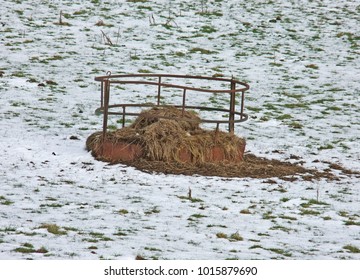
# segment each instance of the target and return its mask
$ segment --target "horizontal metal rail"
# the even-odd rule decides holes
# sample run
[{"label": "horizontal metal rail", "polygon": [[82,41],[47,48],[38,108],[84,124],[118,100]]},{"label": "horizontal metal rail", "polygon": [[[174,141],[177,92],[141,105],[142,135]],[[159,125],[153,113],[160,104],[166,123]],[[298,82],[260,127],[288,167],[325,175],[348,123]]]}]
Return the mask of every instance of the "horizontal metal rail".
[{"label": "horizontal metal rail", "polygon": [[[160,105],[158,106],[154,104],[114,104],[108,106],[109,110],[108,111],[108,115],[129,116],[138,116],[142,113],[132,112],[126,112],[125,108],[130,107],[151,107],[149,108],[157,107],[164,108],[169,107],[173,107],[182,109],[183,107],[180,105]],[[196,109],[200,110],[209,111],[223,112],[228,113],[230,110],[213,107],[195,106],[186,106],[185,109]],[[228,124],[230,120],[219,120],[201,119],[200,122],[205,123],[211,123]],[[232,122],[237,123],[245,121],[248,119],[248,115],[244,113],[242,116],[240,112],[234,112],[234,114],[241,117]],[[199,122],[198,120],[190,119],[183,117],[170,117],[162,116],[158,118],[184,120],[191,122]],[[105,108],[101,107],[96,110],[96,114],[103,114]],[[110,111],[111,108],[123,108],[123,111]]]}]

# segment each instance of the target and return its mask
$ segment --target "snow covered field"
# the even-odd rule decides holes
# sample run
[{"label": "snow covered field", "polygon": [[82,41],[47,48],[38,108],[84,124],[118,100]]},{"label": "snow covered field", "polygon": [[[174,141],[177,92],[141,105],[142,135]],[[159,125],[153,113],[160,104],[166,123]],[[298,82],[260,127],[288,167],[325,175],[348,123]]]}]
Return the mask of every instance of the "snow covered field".
[{"label": "snow covered field", "polygon": [[[117,1],[113,0],[71,1],[4,0],[1,5],[0,26],[0,155],[0,259],[158,259],[360,259],[360,1],[301,0],[297,1],[264,0],[254,1],[217,0],[207,1]],[[102,117],[93,113],[99,105],[100,86],[93,78],[107,73],[166,73],[232,77],[247,82],[251,87],[246,96],[245,110],[250,116],[248,121],[236,127],[236,133],[247,140],[247,151],[260,156],[302,163],[305,167],[328,170],[338,176],[338,180],[321,179],[317,181],[243,178],[233,179],[214,177],[165,175],[144,173],[129,167],[98,162],[84,149],[87,136],[102,127]],[[138,98],[129,92],[124,98],[138,103]],[[118,125],[115,117],[110,125]],[[187,198],[191,186],[192,199]]]}]

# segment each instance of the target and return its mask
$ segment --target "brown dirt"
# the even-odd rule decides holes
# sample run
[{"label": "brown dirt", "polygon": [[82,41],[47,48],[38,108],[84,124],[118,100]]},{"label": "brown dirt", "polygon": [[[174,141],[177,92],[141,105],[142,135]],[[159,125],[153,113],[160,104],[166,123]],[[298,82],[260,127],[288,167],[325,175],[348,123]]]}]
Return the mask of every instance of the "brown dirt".
[{"label": "brown dirt", "polygon": [[206,163],[194,165],[176,162],[148,161],[142,158],[132,162],[128,162],[127,164],[145,172],[151,173],[176,174],[190,175],[215,176],[229,178],[237,177],[238,178],[278,178],[289,181],[294,181],[299,179],[308,180],[316,180],[322,178],[333,180],[338,180],[340,179],[329,170],[320,172],[319,170],[305,168],[297,164],[294,164],[273,159],[267,159],[250,154],[246,154],[243,161],[235,164],[219,163]]}]

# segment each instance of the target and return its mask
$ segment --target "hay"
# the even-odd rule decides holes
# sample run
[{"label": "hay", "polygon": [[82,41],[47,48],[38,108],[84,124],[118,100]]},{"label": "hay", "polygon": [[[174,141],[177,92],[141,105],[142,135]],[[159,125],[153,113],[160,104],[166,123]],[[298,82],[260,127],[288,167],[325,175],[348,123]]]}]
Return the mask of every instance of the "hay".
[{"label": "hay", "polygon": [[[245,145],[245,140],[231,134],[219,131],[210,131],[199,128],[200,119],[196,113],[187,111],[183,111],[174,107],[166,107],[164,108],[154,108],[142,112],[132,125],[115,131],[106,132],[106,142],[115,145],[119,143],[139,144],[142,148],[143,152],[142,156],[145,160],[152,161],[175,162],[196,165],[208,162],[213,159],[213,148],[219,149],[224,158],[229,161],[238,161],[241,157],[240,151]],[[98,159],[109,161],[109,158],[101,158],[101,154],[100,150],[103,141],[101,132],[97,132],[88,137],[86,145],[88,150],[93,152]],[[184,118],[178,120],[183,114]],[[177,119],[169,119],[173,117]]]},{"label": "hay", "polygon": [[101,144],[102,132],[95,132],[88,137],[86,141],[86,147],[87,151],[94,151],[95,147]]},{"label": "hay", "polygon": [[188,138],[187,145],[192,154],[195,158],[195,162],[199,163],[203,163],[208,161],[207,156],[207,152],[210,148],[214,148],[216,147],[224,152],[224,157],[230,161],[234,161],[237,157],[238,159],[239,147],[245,147],[245,140],[236,136],[237,135],[227,133],[220,131],[216,131],[200,130],[195,133]]},{"label": "hay", "polygon": [[[159,172],[167,174],[181,174],[190,175],[197,174],[207,176],[264,178],[279,177],[285,180],[295,180],[300,177],[306,180],[325,178],[332,181],[338,179],[330,172],[319,172],[315,170],[310,170],[296,164],[261,158],[249,154],[244,156],[243,160],[239,161],[242,157],[241,147],[245,148],[245,140],[234,135],[220,131],[214,131],[204,130],[199,127],[200,119],[194,112],[184,111],[185,119],[168,119],[166,118],[182,116],[183,111],[172,107],[167,107],[162,109],[154,108],[143,112],[130,127],[125,127],[115,131],[106,132],[106,144],[111,146],[131,144],[136,144],[128,153],[138,153],[142,155],[125,163],[145,172]],[[102,132],[96,132],[89,136],[86,142],[86,148],[98,159],[114,163],[114,160],[104,154],[102,150],[103,145]],[[221,150],[225,159],[217,162],[210,160],[209,153],[213,148]],[[184,161],[181,152],[186,152],[191,161]],[[274,181],[270,180],[266,182],[272,183]]]},{"label": "hay", "polygon": [[153,123],[146,127],[142,131],[142,141],[146,158],[149,160],[162,161],[178,161],[178,152],[180,148],[184,146],[186,142],[187,134],[183,128],[180,123],[174,120],[165,119],[161,119],[158,121]]},{"label": "hay", "polygon": [[196,112],[177,109],[178,108],[167,106],[169,107],[159,108],[155,107],[148,110],[142,111],[138,117],[130,127],[136,129],[142,129],[152,124],[157,122],[161,119],[165,119],[169,118],[172,119],[176,119],[177,123],[186,131],[193,131],[199,129],[199,125],[201,121],[200,117],[198,116]]},{"label": "hay", "polygon": [[[305,168],[297,164],[290,163],[272,159],[268,159],[250,154],[246,154],[242,162],[232,164],[224,163],[216,163],[208,162],[195,165],[189,165],[184,163],[176,162],[150,161],[141,158],[131,163],[131,165],[141,171],[153,174],[157,173],[183,175],[189,175],[214,176],[226,178],[255,178],[260,179],[275,178],[279,178],[285,181],[293,181],[301,179],[306,181],[310,181],[323,179],[332,180],[339,180],[339,178],[329,171],[324,171],[322,172],[315,169],[311,169]],[[275,180],[269,179],[266,183],[278,185]]]}]

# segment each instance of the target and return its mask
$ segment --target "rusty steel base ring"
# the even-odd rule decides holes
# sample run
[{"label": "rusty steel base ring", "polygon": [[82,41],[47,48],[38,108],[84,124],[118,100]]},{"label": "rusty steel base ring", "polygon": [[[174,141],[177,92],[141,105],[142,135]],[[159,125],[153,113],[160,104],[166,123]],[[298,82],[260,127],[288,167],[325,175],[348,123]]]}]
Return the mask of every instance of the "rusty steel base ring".
[{"label": "rusty steel base ring", "polygon": [[[122,142],[113,143],[105,140],[102,144],[98,144],[97,146],[93,147],[92,152],[94,157],[102,160],[114,163],[117,162],[130,162],[135,161],[145,156],[143,147],[141,145],[132,143]],[[236,154],[229,157],[226,156],[226,153],[222,147],[216,146],[210,147],[205,150],[204,157],[204,162],[211,162],[215,163],[224,162],[230,163],[228,162],[241,162],[243,159],[245,148],[245,143],[238,146]],[[177,158],[179,162],[186,163],[194,163],[193,155],[192,155],[190,149],[182,148],[178,150]]]}]

